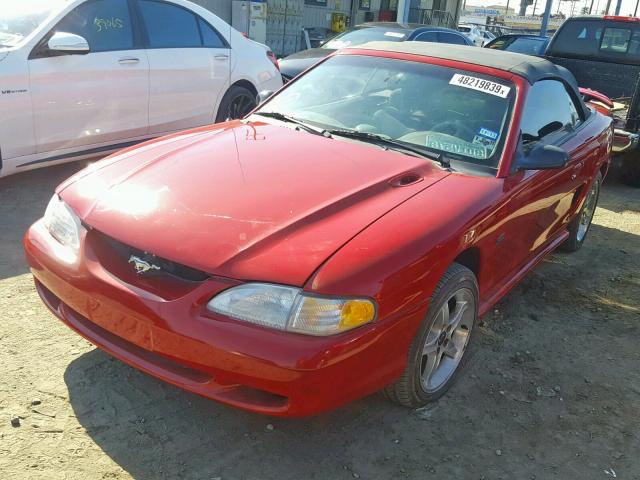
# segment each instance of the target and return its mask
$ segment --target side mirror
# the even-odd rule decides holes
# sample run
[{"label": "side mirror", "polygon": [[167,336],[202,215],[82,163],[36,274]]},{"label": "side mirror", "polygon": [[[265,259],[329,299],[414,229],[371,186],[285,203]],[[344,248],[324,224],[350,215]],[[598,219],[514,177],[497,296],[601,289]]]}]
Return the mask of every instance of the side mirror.
[{"label": "side mirror", "polygon": [[275,92],[270,90],[264,90],[260,92],[259,92],[256,99],[257,105],[260,105],[270,98]]},{"label": "side mirror", "polygon": [[47,46],[50,51],[62,54],[87,54],[91,51],[89,45],[86,39],[81,36],[64,32],[56,32],[49,40]]},{"label": "side mirror", "polygon": [[557,169],[565,167],[569,160],[569,155],[565,150],[559,147],[551,145],[537,145],[527,154],[519,157],[516,166],[517,170],[536,170]]}]

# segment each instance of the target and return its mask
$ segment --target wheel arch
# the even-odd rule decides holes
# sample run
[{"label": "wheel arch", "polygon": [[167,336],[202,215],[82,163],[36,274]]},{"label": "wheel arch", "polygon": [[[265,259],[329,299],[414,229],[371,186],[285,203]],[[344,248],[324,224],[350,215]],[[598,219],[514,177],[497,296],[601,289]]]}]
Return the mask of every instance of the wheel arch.
[{"label": "wheel arch", "polygon": [[480,250],[477,246],[472,246],[463,251],[456,256],[452,263],[457,263],[467,268],[473,272],[479,285],[480,284],[481,270],[481,257]]},{"label": "wheel arch", "polygon": [[256,95],[258,94],[257,88],[254,86],[252,82],[246,79],[240,79],[238,80],[237,80],[228,87],[226,93],[225,91],[225,95],[229,90],[235,86],[239,86],[247,89],[251,91]]},{"label": "wheel arch", "polygon": [[249,90],[253,95],[255,99],[259,93],[253,83],[249,80],[242,78],[239,79],[235,80],[235,82],[228,85],[223,94],[219,96],[215,109],[214,114],[214,122],[219,121],[225,121],[219,118],[221,108],[227,96],[234,87],[241,87]]}]

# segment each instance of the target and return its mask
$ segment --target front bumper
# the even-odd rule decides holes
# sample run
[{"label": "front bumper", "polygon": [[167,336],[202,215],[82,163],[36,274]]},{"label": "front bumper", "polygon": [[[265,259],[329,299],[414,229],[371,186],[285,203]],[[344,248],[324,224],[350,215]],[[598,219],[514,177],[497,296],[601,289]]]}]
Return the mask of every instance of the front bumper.
[{"label": "front bumper", "polygon": [[138,369],[184,389],[233,406],[259,413],[284,416],[305,416],[325,411],[378,390],[399,376],[405,365],[409,339],[405,321],[415,321],[412,315],[376,322],[366,327],[332,337],[314,337],[272,330],[217,316],[206,310],[206,304],[213,295],[239,282],[212,277],[184,288],[171,288],[170,284],[154,289],[144,288],[134,280],[121,278],[116,269],[99,261],[100,255],[83,236],[83,245],[78,260],[67,265],[56,256],[57,243],[39,221],[30,228],[24,239],[25,252],[40,296],[49,309],[68,326],[103,350]]}]

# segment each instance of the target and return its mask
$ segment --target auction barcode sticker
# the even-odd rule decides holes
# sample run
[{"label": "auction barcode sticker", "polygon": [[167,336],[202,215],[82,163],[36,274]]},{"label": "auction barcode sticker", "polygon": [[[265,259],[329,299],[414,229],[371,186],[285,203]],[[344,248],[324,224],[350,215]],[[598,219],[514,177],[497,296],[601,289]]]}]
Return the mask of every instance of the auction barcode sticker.
[{"label": "auction barcode sticker", "polygon": [[476,77],[455,73],[449,83],[450,84],[483,92],[498,96],[505,99],[511,88],[498,83]]}]

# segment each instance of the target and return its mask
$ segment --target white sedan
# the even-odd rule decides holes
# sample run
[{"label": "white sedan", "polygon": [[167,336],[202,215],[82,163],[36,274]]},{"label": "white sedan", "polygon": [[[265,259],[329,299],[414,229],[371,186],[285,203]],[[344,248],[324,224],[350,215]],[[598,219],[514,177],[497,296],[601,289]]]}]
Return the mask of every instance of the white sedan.
[{"label": "white sedan", "polygon": [[146,139],[185,129],[243,116],[255,106],[256,94],[263,90],[276,90],[283,84],[273,54],[266,46],[247,39],[211,12],[186,0],[22,0],[9,2],[0,9],[0,177],[34,168],[104,154]]},{"label": "white sedan", "polygon": [[471,24],[460,24],[457,29],[477,46],[481,47],[484,45],[485,41],[482,30],[478,26]]}]

